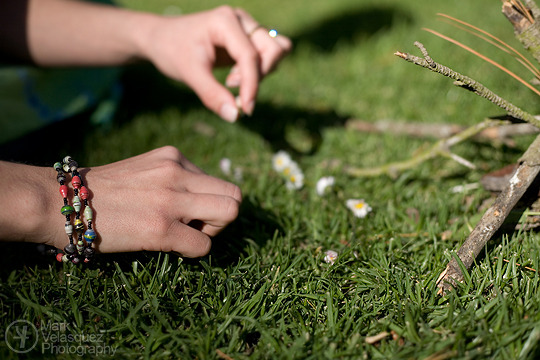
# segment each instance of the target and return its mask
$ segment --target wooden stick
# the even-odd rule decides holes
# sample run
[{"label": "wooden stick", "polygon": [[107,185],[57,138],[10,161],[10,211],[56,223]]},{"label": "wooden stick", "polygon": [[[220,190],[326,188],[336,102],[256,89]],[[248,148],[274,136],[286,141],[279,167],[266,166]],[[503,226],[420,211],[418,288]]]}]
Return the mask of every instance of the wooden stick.
[{"label": "wooden stick", "polygon": [[[470,234],[465,242],[456,253],[467,270],[471,267],[476,257],[492,237],[499,229],[511,211],[536,178],[540,171],[540,136],[538,136],[530,146],[521,159],[517,168],[507,185],[496,199],[494,203],[484,214],[482,218]],[[464,278],[463,274],[456,260],[452,259],[438,279],[437,284],[440,288],[439,293],[442,294],[453,287],[457,281],[461,282]]]}]

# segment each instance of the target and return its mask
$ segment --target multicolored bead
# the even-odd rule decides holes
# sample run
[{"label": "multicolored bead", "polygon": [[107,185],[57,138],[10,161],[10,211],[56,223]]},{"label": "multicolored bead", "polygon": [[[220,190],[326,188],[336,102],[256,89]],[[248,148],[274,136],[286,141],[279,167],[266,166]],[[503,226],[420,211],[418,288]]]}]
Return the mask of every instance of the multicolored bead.
[{"label": "multicolored bead", "polygon": [[66,222],[65,225],[65,231],[68,236],[71,236],[73,233],[73,227],[70,222]]},{"label": "multicolored bead", "polygon": [[95,250],[93,248],[89,247],[87,247],[84,251],[84,255],[87,259],[91,259],[94,255],[95,254]]},{"label": "multicolored bead", "polygon": [[85,248],[84,243],[83,241],[78,241],[76,247],[79,254],[83,254],[82,253]]},{"label": "multicolored bead", "polygon": [[88,206],[86,206],[83,213],[84,217],[87,221],[89,221],[93,219],[93,210]]},{"label": "multicolored bead", "polygon": [[84,235],[84,238],[88,244],[91,244],[95,239],[96,238],[96,234],[94,230],[90,229],[86,230],[86,231]]},{"label": "multicolored bead", "polygon": [[63,253],[57,253],[56,258],[56,259],[58,262],[62,262],[62,259],[64,255]]},{"label": "multicolored bead", "polygon": [[81,180],[79,176],[73,176],[72,179],[72,184],[75,189],[79,189],[81,185]]},{"label": "multicolored bead", "polygon": [[77,249],[75,245],[71,243],[67,245],[66,245],[64,249],[64,252],[68,255],[72,255],[76,253]]},{"label": "multicolored bead", "polygon": [[82,232],[84,229],[84,224],[81,219],[75,219],[74,223],[74,227],[77,232]]},{"label": "multicolored bead", "polygon": [[63,198],[67,198],[68,193],[68,189],[67,185],[61,185],[59,189],[59,191]]},{"label": "multicolored bead", "polygon": [[82,186],[79,191],[80,198],[84,200],[87,200],[89,195],[89,193],[88,189],[84,186]]},{"label": "multicolored bead", "polygon": [[82,204],[80,198],[78,196],[74,196],[73,199],[73,206],[76,212],[79,212],[81,209]]},{"label": "multicolored bead", "polygon": [[61,210],[62,215],[69,215],[73,213],[74,212],[74,208],[70,205],[66,205],[62,207]]}]

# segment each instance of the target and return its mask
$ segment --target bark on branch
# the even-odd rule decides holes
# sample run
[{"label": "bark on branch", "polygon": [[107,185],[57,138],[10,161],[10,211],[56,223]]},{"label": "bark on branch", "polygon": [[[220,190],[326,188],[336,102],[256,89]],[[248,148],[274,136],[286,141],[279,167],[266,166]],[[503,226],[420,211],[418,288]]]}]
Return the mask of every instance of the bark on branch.
[{"label": "bark on branch", "polygon": [[509,102],[499,96],[474,79],[470,78],[434,61],[429,55],[423,44],[419,42],[415,42],[415,44],[421,51],[424,57],[422,58],[408,53],[396,52],[395,54],[405,60],[433,71],[455,80],[454,84],[471,91],[480,96],[488,100],[507,111],[509,115],[527,122],[539,128],[540,128],[540,121],[532,115]]},{"label": "bark on branch", "polygon": [[[507,185],[496,199],[494,203],[485,213],[480,221],[470,234],[465,242],[460,248],[457,253],[465,268],[469,269],[477,256],[487,243],[498,230],[510,212],[528,189],[536,178],[540,171],[540,136],[538,136],[528,149],[520,160],[517,168]],[[449,263],[437,281],[441,293],[452,288],[457,281],[463,281],[463,274],[455,257]]]}]

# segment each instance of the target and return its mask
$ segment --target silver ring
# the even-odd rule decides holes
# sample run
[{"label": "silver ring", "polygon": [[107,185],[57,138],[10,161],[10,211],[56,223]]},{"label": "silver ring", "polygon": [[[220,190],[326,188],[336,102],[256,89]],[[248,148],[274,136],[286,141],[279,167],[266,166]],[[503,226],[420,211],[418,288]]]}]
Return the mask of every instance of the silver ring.
[{"label": "silver ring", "polygon": [[258,24],[258,25],[254,27],[251,31],[246,34],[248,35],[246,36],[251,37],[258,29],[263,28],[265,27],[260,24]]},{"label": "silver ring", "polygon": [[275,29],[271,29],[268,31],[268,35],[272,38],[274,38],[278,36],[278,31]]}]

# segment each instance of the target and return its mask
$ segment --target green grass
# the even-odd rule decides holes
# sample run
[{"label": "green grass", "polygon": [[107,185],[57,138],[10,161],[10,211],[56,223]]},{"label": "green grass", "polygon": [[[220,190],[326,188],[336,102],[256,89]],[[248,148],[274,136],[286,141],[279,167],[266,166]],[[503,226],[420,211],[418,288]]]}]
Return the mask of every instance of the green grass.
[{"label": "green grass", "polygon": [[[26,320],[42,326],[37,348],[28,358],[55,357],[40,347],[51,344],[43,336],[67,334],[85,335],[88,341],[72,342],[88,352],[99,346],[115,349],[115,358],[181,359],[216,359],[225,355],[235,359],[380,359],[480,359],[537,358],[540,354],[540,276],[522,266],[540,270],[540,244],[537,232],[508,232],[491,241],[457,290],[444,297],[437,296],[436,279],[483,212],[482,203],[491,196],[481,189],[455,194],[450,191],[454,186],[478,181],[484,173],[516,161],[532,138],[517,139],[515,146],[469,141],[454,150],[479,166],[474,172],[446,159],[435,159],[396,177],[350,178],[343,173],[344,165],[369,166],[407,158],[433,141],[386,134],[365,134],[344,130],[345,119],[383,120],[472,124],[503,113],[484,99],[452,86],[451,81],[400,60],[392,54],[397,50],[417,53],[413,41],[422,41],[434,59],[474,78],[517,105],[535,114],[540,110],[536,96],[507,76],[454,46],[421,30],[427,26],[460,39],[530,79],[511,58],[437,19],[435,13],[444,12],[480,26],[520,48],[496,1],[367,1],[337,0],[287,1],[277,0],[270,2],[232,1],[228,4],[245,7],[263,23],[275,27],[295,40],[295,49],[275,73],[264,80],[254,116],[231,126],[207,111],[187,89],[164,79],[149,67],[134,67],[125,73],[125,96],[116,121],[107,129],[88,128],[80,142],[56,142],[52,151],[33,155],[42,163],[47,155],[54,160],[68,151],[83,165],[97,166],[167,145],[174,145],[210,174],[232,180],[219,172],[219,159],[226,157],[243,170],[242,190],[245,198],[239,218],[217,237],[209,257],[191,260],[161,253],[102,255],[90,266],[69,266],[35,254],[34,246],[2,245],[0,296],[1,324],[5,330],[13,320]],[[290,151],[304,171],[307,185],[299,191],[289,191],[271,167],[271,155],[279,149]],[[220,1],[125,1],[126,6],[160,12],[174,4],[176,11],[190,12],[220,5]],[[354,218],[344,205],[347,198],[364,198],[374,209],[365,219]],[[319,176],[334,175],[338,184],[324,198],[316,195],[314,186]],[[334,266],[322,261],[328,248],[340,252]],[[372,345],[364,340],[383,331],[393,334]],[[0,348],[1,358],[17,357],[2,340]],[[42,328],[54,324],[68,324],[66,333]]]}]

